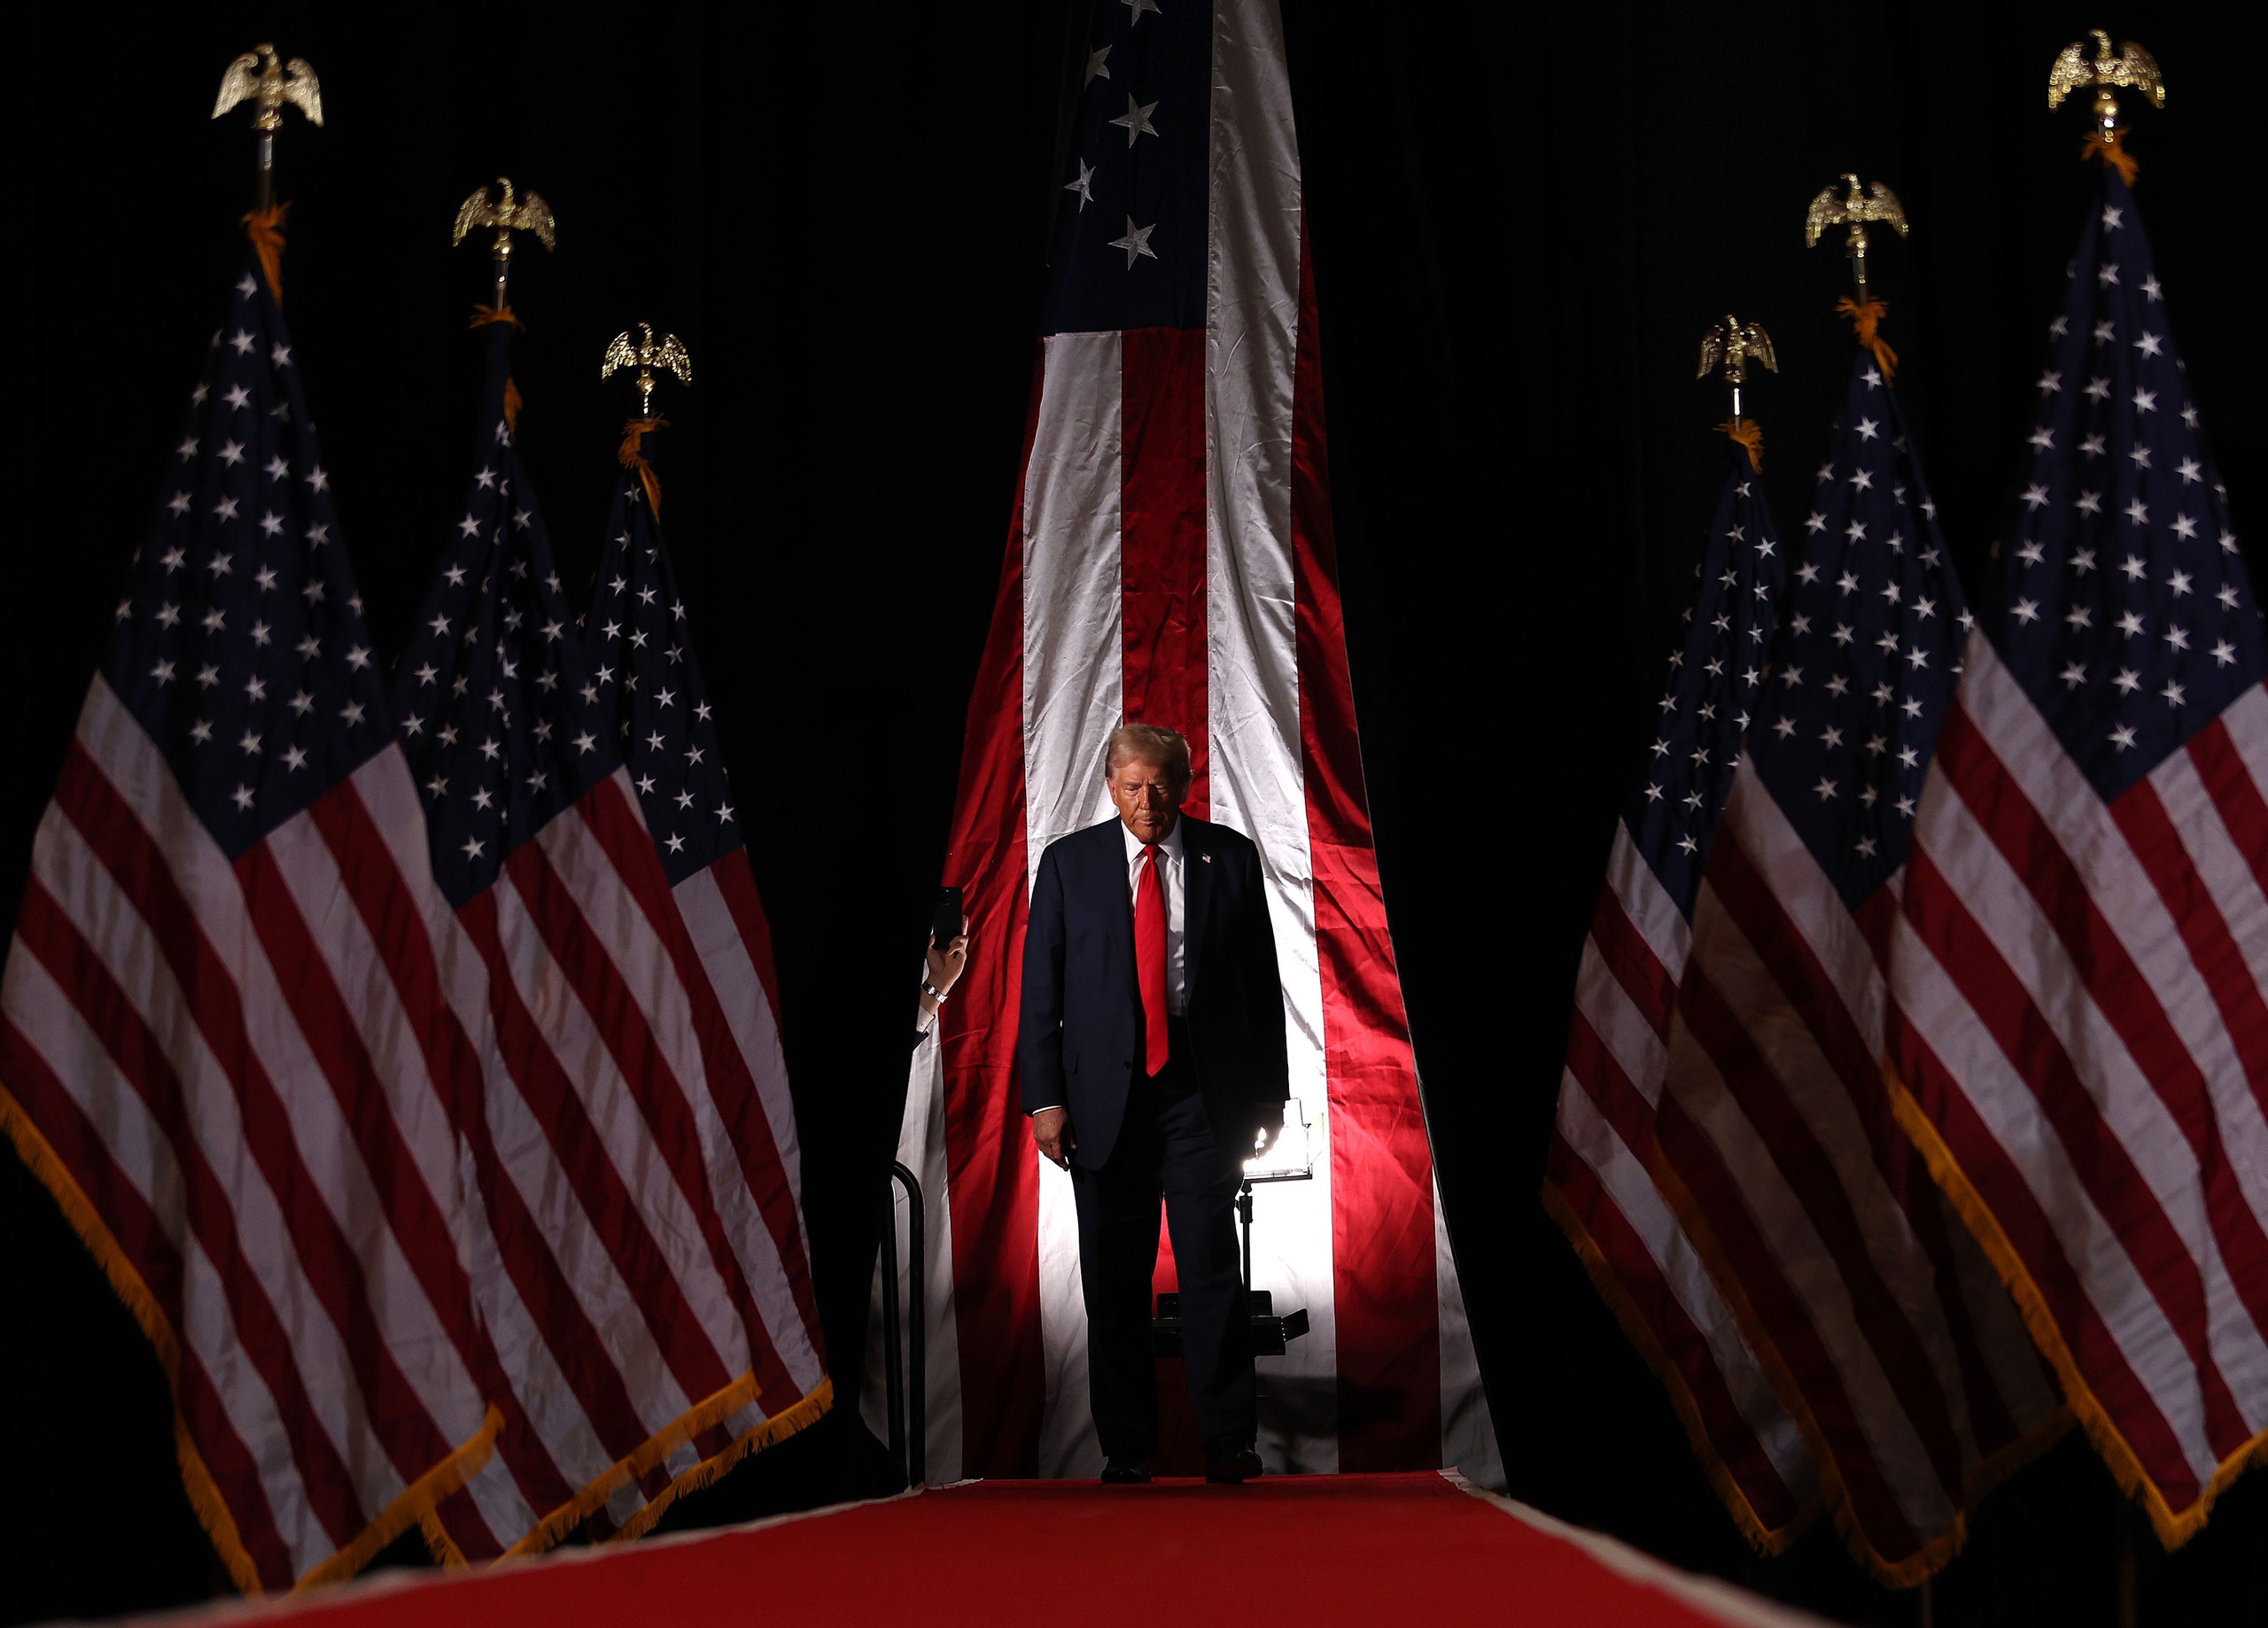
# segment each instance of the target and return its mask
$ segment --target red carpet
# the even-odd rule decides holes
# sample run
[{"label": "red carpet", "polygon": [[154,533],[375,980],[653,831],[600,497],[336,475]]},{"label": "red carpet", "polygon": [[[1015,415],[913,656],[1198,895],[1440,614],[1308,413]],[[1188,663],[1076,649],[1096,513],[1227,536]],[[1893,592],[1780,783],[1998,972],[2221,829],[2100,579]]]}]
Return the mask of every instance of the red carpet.
[{"label": "red carpet", "polygon": [[509,1565],[490,1573],[350,1585],[299,1603],[254,1609],[262,1624],[288,1618],[308,1628],[493,1628],[524,1624],[652,1628],[678,1624],[1017,1624],[1050,1620],[1093,1628],[1175,1622],[1408,1628],[1422,1624],[1579,1624],[1583,1628],[1698,1628],[1800,1620],[1722,1585],[1689,1579],[1590,1534],[1549,1532],[1433,1474],[1270,1478],[1237,1489],[1182,1480],[1104,1492],[1089,1482],[981,1482],[762,1525]]}]

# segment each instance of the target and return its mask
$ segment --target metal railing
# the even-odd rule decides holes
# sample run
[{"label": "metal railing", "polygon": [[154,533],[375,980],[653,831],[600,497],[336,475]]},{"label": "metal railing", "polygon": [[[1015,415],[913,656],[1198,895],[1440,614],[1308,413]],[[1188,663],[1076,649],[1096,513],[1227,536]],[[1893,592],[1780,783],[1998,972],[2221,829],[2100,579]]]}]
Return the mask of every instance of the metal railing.
[{"label": "metal railing", "polygon": [[889,1185],[884,1190],[881,1237],[885,1394],[888,1415],[888,1450],[911,1487],[925,1481],[926,1412],[926,1263],[924,1198],[916,1176],[905,1164],[893,1161],[891,1183],[904,1186],[908,1200],[906,1302],[902,1320],[898,1295],[898,1252],[895,1196]]}]

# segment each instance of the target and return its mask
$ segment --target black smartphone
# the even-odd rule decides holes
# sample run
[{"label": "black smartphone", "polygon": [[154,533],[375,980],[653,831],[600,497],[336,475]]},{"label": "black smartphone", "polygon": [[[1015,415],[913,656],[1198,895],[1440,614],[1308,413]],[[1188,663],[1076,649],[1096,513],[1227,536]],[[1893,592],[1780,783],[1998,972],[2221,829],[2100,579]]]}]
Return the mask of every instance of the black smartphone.
[{"label": "black smartphone", "polygon": [[963,891],[958,885],[940,888],[933,915],[932,930],[933,943],[940,950],[945,949],[952,939],[961,934],[964,919]]}]

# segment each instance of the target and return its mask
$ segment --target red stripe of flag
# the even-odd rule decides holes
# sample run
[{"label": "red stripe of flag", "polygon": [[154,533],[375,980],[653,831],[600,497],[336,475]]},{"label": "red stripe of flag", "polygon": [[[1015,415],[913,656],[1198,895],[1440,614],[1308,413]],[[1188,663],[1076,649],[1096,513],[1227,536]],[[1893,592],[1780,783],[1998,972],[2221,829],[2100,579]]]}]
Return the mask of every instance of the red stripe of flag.
[{"label": "red stripe of flag", "polygon": [[[171,1148],[182,1181],[184,1217],[212,1265],[236,1324],[240,1347],[271,1397],[309,1506],[336,1548],[344,1547],[369,1523],[351,1476],[312,1402],[295,1360],[291,1339],[244,1252],[228,1190],[214,1169],[190,1122],[183,1087],[163,1048],[91,945],[88,944],[36,874],[27,883],[18,917],[18,941],[45,966],[139,1098]],[[244,1131],[249,1140],[255,1133],[248,1113]],[[171,1309],[179,1330],[179,1303]]]},{"label": "red stripe of flag", "polygon": [[1677,982],[1629,917],[1625,903],[1611,885],[1601,888],[1590,926],[1590,938],[1602,960],[1656,1035],[1666,1039],[1669,1031]]},{"label": "red stripe of flag", "polygon": [[[457,1014],[441,994],[432,942],[424,918],[352,780],[311,803],[308,812],[338,866],[343,888],[373,941],[415,1039],[421,1045],[427,1074],[473,1153],[477,1178],[506,1269],[530,1306],[572,1299],[555,1262],[536,1239],[536,1229],[516,1190],[499,1193],[497,1167],[486,1116],[483,1071]],[[505,1374],[485,1321],[474,1318],[468,1331],[467,1363],[503,1418],[497,1448],[530,1507],[546,1513],[567,1502],[575,1491],[560,1473]],[[544,1327],[545,1337],[580,1396],[575,1375],[594,1360],[597,1338],[577,1308],[576,1326]],[[453,1522],[451,1531],[463,1547],[464,1533]]]},{"label": "red stripe of flag", "polygon": [[1027,815],[1023,756],[1024,494],[1045,379],[1045,345],[1037,349],[1014,508],[990,637],[972,691],[945,880],[963,886],[974,932],[963,983],[939,1019],[945,1141],[966,1477],[1011,1477],[1034,1475],[1047,1377],[1041,1333],[1037,1259],[1037,1165],[1021,1110],[1014,1054],[1028,897]]},{"label": "red stripe of flag", "polygon": [[[2258,1328],[2268,1331],[2268,1238],[2226,1158],[2209,1086],[2145,977],[2109,925],[2076,865],[1965,709],[1953,709],[1938,751],[1947,779],[2035,901],[2095,1005],[2125,1043],[2140,1072],[2186,1139],[2202,1175],[2207,1214],[2231,1283]],[[2233,1402],[2218,1409],[2208,1389],[2208,1437],[2218,1459],[2241,1447],[2253,1433]]]},{"label": "red stripe of flag", "polygon": [[[1692,1033],[1709,1054],[1734,1100],[1830,1256],[1847,1292],[1858,1330],[1876,1359],[1899,1407],[1906,1412],[1945,1489],[1957,1499],[1961,1473],[1950,1410],[1931,1362],[1895,1291],[1884,1281],[1867,1244],[1866,1231],[1827,1148],[1818,1141],[1737,1016],[1696,956],[1682,984],[1681,1010]],[[1798,1378],[1807,1392],[1823,1376],[1798,1368]],[[1837,1439],[1834,1446],[1839,1461],[1851,1443]],[[1786,1350],[1777,1322],[1772,1336]],[[1710,1211],[1711,1222],[1721,1232],[1720,1218]],[[1796,1314],[1793,1303],[1782,1303],[1788,1315]],[[1829,1361],[1823,1339],[1817,1349]]]},{"label": "red stripe of flag", "polygon": [[[252,924],[271,965],[279,990],[327,1083],[370,1180],[380,1211],[447,1337],[475,1384],[492,1395],[501,1371],[485,1372],[481,1361],[488,1345],[471,1317],[471,1286],[456,1257],[455,1242],[392,1115],[387,1089],[267,841],[245,850],[234,865]],[[461,1547],[492,1556],[502,1550],[482,1522],[456,1533]],[[336,785],[318,801],[356,796],[351,780]]]},{"label": "red stripe of flag", "polygon": [[1614,1274],[1624,1299],[1676,1373],[1697,1414],[1711,1452],[1720,1461],[1767,1531],[1779,1531],[1802,1513],[1733,1396],[1712,1352],[1640,1236],[1589,1167],[1556,1131],[1549,1158],[1550,1180]]},{"label": "red stripe of flag", "polygon": [[1147,329],[1125,331],[1122,340],[1121,556],[1122,585],[1122,716],[1127,722],[1150,722],[1178,729],[1190,741],[1193,778],[1185,809],[1201,819],[1209,810],[1205,400],[1207,334],[1203,329]]},{"label": "red stripe of flag", "polygon": [[[2125,1146],[2104,1122],[2049,1019],[1918,842],[1908,853],[1906,914],[2021,1081],[2063,1148],[2088,1199],[2108,1223],[2136,1274],[2200,1375],[2208,1417],[2234,1409],[2233,1399],[2208,1350],[2204,1291],[2197,1264],[2132,1163]],[[1989,1152],[1995,1177],[1988,1190],[1996,1216],[2031,1202],[2028,1186],[1981,1123],[1972,1141],[1955,1149],[1965,1171],[1978,1171],[1977,1157]],[[2029,1237],[2024,1257],[2036,1280],[2068,1269],[2062,1237],[2043,1216],[2044,1231]],[[1922,1104],[1940,1129],[1951,1125],[1949,1108],[1966,1098],[1948,1079]],[[2093,1315],[2074,1274],[2070,1282],[2081,1300],[2058,1303],[2058,1322],[2069,1331]],[[2124,1370],[2124,1360],[2107,1336],[2085,1370],[2100,1395],[2099,1363]],[[2194,1477],[2186,1467],[2170,1480],[2162,1468],[2152,1477],[2174,1499],[2185,1483],[2194,1495]]]},{"label": "red stripe of flag", "polygon": [[[403,1481],[413,1481],[454,1452],[400,1367],[375,1318],[361,1262],[300,1154],[284,1100],[250,1037],[237,984],[179,887],[165,854],[82,744],[72,742],[53,799],[141,918],[170,969],[201,1037],[237,1100],[243,1139],[270,1188],[306,1277],[334,1324],[373,1418],[386,1422],[377,1436]],[[338,1539],[343,1547],[362,1523]]]},{"label": "red stripe of flag", "polygon": [[1803,1401],[1822,1437],[1835,1445],[1832,1464],[1876,1550],[1893,1562],[1918,1550],[1920,1544],[1895,1494],[1887,1484],[1839,1375],[1810,1319],[1803,1297],[1785,1278],[1772,1251],[1745,1207],[1739,1187],[1714,1147],[1672,1095],[1664,1095],[1656,1119],[1657,1137],[1665,1160],[1687,1189],[1765,1331],[1789,1367],[1813,1381],[1804,1386]]},{"label": "red stripe of flag", "polygon": [[1651,1157],[1654,1147],[1656,1109],[1635,1086],[1580,1006],[1573,1013],[1565,1066],[1616,1135],[1643,1164]]},{"label": "red stripe of flag", "polygon": [[[680,1288],[555,1054],[519,995],[501,940],[493,887],[471,896],[457,913],[469,938],[487,965],[489,1002],[500,1050],[520,1095],[548,1140],[595,1236],[618,1272],[646,1326],[688,1400],[705,1399],[728,1383],[729,1376],[687,1303]],[[601,1427],[608,1450],[617,1459],[628,1455],[651,1431],[633,1406],[627,1431],[618,1437]],[[553,1307],[531,1300],[540,1328]]]},{"label": "red stripe of flag", "polygon": [[[1205,396],[1206,334],[1202,329],[1129,329],[1122,335],[1121,546],[1122,717],[1177,728],[1190,742],[1192,781],[1183,808],[1199,819],[1209,814],[1208,652],[1206,621],[1207,557]],[[1177,1273],[1169,1231],[1161,1214],[1152,1294],[1177,1292]],[[1192,1466],[1162,1465],[1176,1474]]]},{"label": "red stripe of flag", "polygon": [[[1901,1079],[1973,1187],[1981,1194],[2053,1318],[2085,1381],[2138,1454],[2152,1479],[2179,1508],[2194,1497],[2199,1485],[2167,1417],[2129,1364],[2074,1268],[2054,1222],[2041,1207],[2026,1180],[1924,1037],[1893,1010],[1890,1044]],[[1982,934],[1936,874],[1917,843],[1908,856],[1907,911],[1917,931],[1943,964],[1956,948],[1974,952],[1970,941]],[[2013,979],[2003,969],[1992,983],[2003,995]],[[2118,1217],[2105,1214],[2115,1229]]]},{"label": "red stripe of flag", "polygon": [[[2191,739],[2186,749],[2201,779],[2233,838],[2239,853],[2249,857],[2252,872],[2264,888],[2268,890],[2268,802],[2231,735],[2225,716],[2211,722]],[[2255,1081],[2256,1085],[2268,1090],[2268,1081]]]},{"label": "red stripe of flag", "polygon": [[1352,1472],[1439,1463],[1442,1451],[1439,1306],[1433,1160],[1371,828],[1347,655],[1329,492],[1317,315],[1312,263],[1302,220],[1293,402],[1290,496],[1301,752],[1329,1102],[1340,1469]]},{"label": "red stripe of flag", "polygon": [[[290,1551],[276,1526],[257,1465],[184,1330],[182,1257],[144,1196],[115,1162],[91,1120],[13,1022],[0,1016],[0,1075],[68,1171],[154,1300],[173,1334],[178,1361],[173,1378],[177,1406],[190,1438],[222,1497],[237,1535],[264,1589],[284,1590],[295,1580]],[[225,1265],[207,1246],[208,1258]]]},{"label": "red stripe of flag", "polygon": [[[797,1306],[811,1304],[812,1288],[794,1197],[748,1066],[669,887],[649,829],[615,780],[609,779],[592,787],[580,803],[584,820],[660,940],[687,1000],[709,1091],[734,1153],[735,1160],[768,1231]],[[749,1330],[757,1381],[778,1405],[795,1393],[793,1380],[776,1352],[771,1332],[750,1305]]]},{"label": "red stripe of flag", "polygon": [[2109,804],[2109,810],[2165,906],[2215,1004],[2244,1074],[2257,1092],[2268,1092],[2268,1006],[2210,889],[2201,876],[2151,781],[2144,779]]},{"label": "red stripe of flag", "polygon": [[[1984,1359],[1963,1296],[1933,1182],[1907,1137],[1895,1126],[1883,1087],[1875,1049],[1861,1033],[1846,996],[1734,831],[1720,831],[1708,859],[1708,886],[1796,1008],[1849,1097],[1885,1185],[1899,1202],[1936,1275],[1938,1306],[1948,1327],[1979,1451],[1987,1454],[2016,1438],[2016,1429]],[[1879,965],[1897,909],[1891,888],[1886,884],[1869,895],[1852,914]],[[1940,1475],[1947,1470],[1945,1458],[1937,1455]]]},{"label": "red stripe of flag", "polygon": [[[685,1089],[607,942],[588,919],[539,841],[523,842],[505,861],[505,872],[519,894],[554,962],[570,983],[612,1061],[693,1217],[732,1306],[746,1326],[761,1326],[753,1299],[719,1218]],[[731,1382],[733,1376],[703,1334],[699,1345],[720,1376],[703,1389],[687,1388],[689,1399],[699,1400]],[[586,793],[580,807],[586,807],[610,787],[604,780]],[[643,839],[644,858],[658,868],[649,837]],[[677,1335],[688,1355],[696,1349],[688,1335]]]},{"label": "red stripe of flag", "polygon": [[[1910,1142],[1897,1192],[1916,1240],[1930,1260],[1938,1290],[1938,1305],[1948,1326],[1966,1399],[1970,1428],[1979,1454],[1986,1459],[2019,1440],[2019,1433],[1996,1377],[1986,1363],[1978,1335],[1961,1287],[1961,1273],[1939,1192],[1923,1160],[1912,1153]],[[2038,1363],[2030,1345],[2025,1345],[2022,1360]]]}]

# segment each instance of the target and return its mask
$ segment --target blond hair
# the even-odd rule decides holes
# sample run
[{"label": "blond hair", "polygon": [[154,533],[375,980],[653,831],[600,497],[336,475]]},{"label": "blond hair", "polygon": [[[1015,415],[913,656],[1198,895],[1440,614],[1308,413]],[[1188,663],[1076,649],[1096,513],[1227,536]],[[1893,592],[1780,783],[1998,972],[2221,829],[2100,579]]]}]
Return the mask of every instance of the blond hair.
[{"label": "blond hair", "polygon": [[1185,788],[1193,778],[1192,751],[1186,738],[1172,728],[1137,722],[1115,728],[1107,738],[1102,775],[1107,781],[1125,761],[1140,760],[1165,768]]}]

